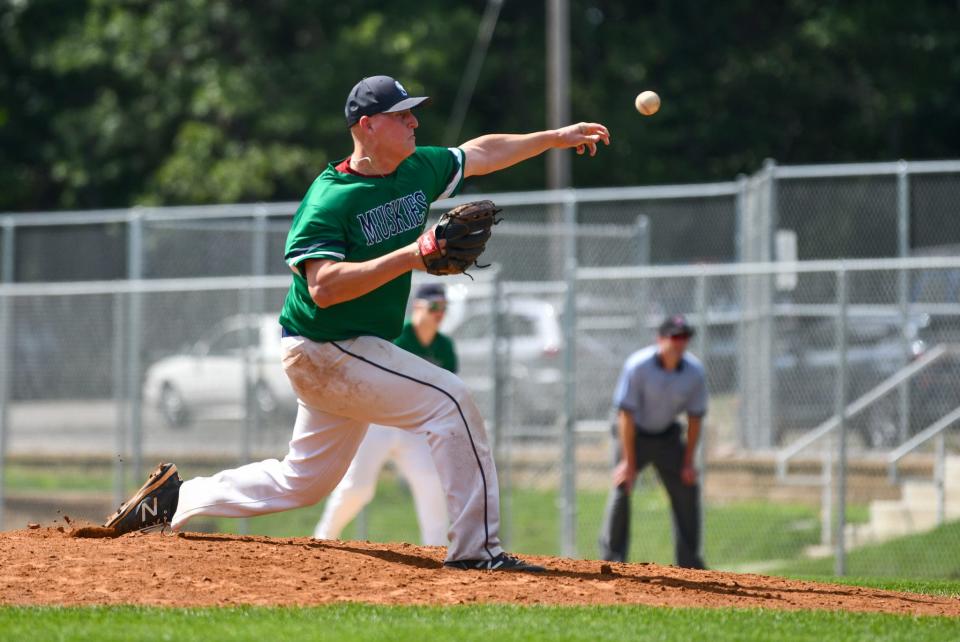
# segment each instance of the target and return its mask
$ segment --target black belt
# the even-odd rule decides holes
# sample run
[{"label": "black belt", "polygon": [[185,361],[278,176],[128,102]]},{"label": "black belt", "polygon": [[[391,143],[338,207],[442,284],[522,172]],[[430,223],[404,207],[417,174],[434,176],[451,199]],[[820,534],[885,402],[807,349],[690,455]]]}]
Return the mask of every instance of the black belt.
[{"label": "black belt", "polygon": [[301,336],[300,334],[290,330],[284,326],[281,326],[281,337],[296,337]]}]

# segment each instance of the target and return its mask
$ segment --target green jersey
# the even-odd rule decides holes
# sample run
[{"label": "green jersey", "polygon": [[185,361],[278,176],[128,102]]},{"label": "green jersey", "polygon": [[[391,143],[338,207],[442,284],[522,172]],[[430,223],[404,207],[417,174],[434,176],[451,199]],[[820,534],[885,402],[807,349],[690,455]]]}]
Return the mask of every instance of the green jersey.
[{"label": "green jersey", "polygon": [[280,323],[291,332],[319,342],[370,335],[392,340],[400,334],[411,282],[411,274],[407,273],[358,298],[320,309],[310,297],[303,267],[304,260],[317,258],[337,261],[362,262],[377,258],[412,243],[423,231],[431,202],[457,194],[463,180],[464,154],[459,148],[417,147],[416,151],[387,176],[362,176],[341,171],[332,163],[321,173],[308,190],[296,213],[286,241],[285,260],[295,273],[280,316]]},{"label": "green jersey", "polygon": [[458,369],[458,363],[453,342],[448,336],[438,332],[429,346],[424,346],[417,337],[412,323],[408,321],[403,326],[401,334],[393,341],[397,346],[449,371],[456,373]]}]

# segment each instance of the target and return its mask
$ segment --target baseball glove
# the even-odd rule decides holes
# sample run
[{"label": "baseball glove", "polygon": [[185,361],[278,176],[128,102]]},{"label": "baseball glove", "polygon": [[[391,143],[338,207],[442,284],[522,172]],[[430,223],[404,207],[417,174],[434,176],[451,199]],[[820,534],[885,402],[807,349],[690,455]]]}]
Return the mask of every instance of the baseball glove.
[{"label": "baseball glove", "polygon": [[[492,201],[484,200],[463,204],[443,214],[435,226],[421,235],[418,240],[418,250],[428,273],[436,275],[464,274],[470,266],[485,267],[477,262],[492,234],[492,227],[501,221],[496,216],[501,210],[497,208]],[[441,239],[446,241],[445,247],[441,250],[439,242]]]}]

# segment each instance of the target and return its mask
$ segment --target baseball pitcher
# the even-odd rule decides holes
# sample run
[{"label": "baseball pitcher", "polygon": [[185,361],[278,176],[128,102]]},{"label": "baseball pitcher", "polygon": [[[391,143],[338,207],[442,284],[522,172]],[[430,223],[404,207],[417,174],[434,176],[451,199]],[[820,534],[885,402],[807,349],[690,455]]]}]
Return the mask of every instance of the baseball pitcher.
[{"label": "baseball pitcher", "polygon": [[465,177],[493,173],[552,149],[574,148],[593,157],[599,143],[609,144],[609,131],[600,123],[581,123],[530,134],[486,134],[453,148],[416,146],[418,119],[412,110],[430,99],[410,96],[401,84],[389,76],[371,76],[358,81],[346,98],[345,117],[353,142],[352,154],[328,166],[311,185],[296,213],[287,239],[285,257],[294,276],[281,314],[283,366],[300,404],[287,454],[282,460],[270,459],[181,483],[174,463],[160,464],[141,489],[105,523],[119,533],[170,525],[176,532],[195,516],[247,517],[313,505],[329,494],[341,480],[371,423],[393,426],[425,435],[445,492],[450,523],[446,565],[450,568],[533,571],[543,569],[504,553],[499,540],[499,497],[497,475],[480,413],[460,377],[394,345],[391,340],[400,335],[413,269],[437,274],[458,274],[475,264],[491,234],[497,211],[489,201],[461,206],[425,230],[430,203],[457,194]]}]

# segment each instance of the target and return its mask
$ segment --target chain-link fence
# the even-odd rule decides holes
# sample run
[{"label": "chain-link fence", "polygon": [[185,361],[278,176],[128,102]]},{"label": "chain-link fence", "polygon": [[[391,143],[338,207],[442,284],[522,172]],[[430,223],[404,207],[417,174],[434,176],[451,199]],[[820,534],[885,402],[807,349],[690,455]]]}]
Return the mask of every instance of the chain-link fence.
[{"label": "chain-link fence", "polygon": [[[0,215],[3,235],[0,258],[5,268],[1,279],[7,283],[189,278],[207,276],[285,275],[288,271],[283,259],[284,243],[297,203],[262,204],[27,214]],[[566,260],[564,237],[558,227],[571,207],[578,230],[577,255],[582,265],[631,265],[651,263],[724,262],[736,260],[737,183],[498,194],[494,195],[508,224],[498,228],[498,243],[490,245],[486,258],[500,265],[505,280],[553,280],[562,278]],[[471,195],[434,204],[434,218],[438,211],[483,196]],[[51,256],[69,256],[74,267],[65,272]]]},{"label": "chain-link fence", "polygon": [[[706,364],[712,403],[705,435],[706,554],[709,561],[745,568],[779,568],[882,574],[879,551],[908,546],[897,539],[938,528],[945,545],[955,546],[960,531],[947,520],[957,516],[956,460],[948,456],[959,444],[949,430],[960,416],[960,364],[955,347],[960,343],[960,301],[957,288],[960,260],[953,258],[902,259],[660,268],[589,268],[578,270],[577,293],[604,293],[608,298],[608,317],[631,316],[636,290],[642,290],[645,303],[687,314],[699,330],[690,349]],[[776,520],[796,513],[780,532],[766,536],[768,561],[739,559],[740,552],[722,549],[740,526],[745,511]],[[576,369],[598,372],[611,368],[579,346],[581,339],[599,343],[600,334],[579,328]],[[635,329],[605,339],[621,356],[638,347]],[[759,280],[773,293],[767,307],[750,306]],[[646,316],[646,336],[651,338],[662,315]],[[927,561],[912,560],[925,572],[939,572]],[[743,371],[764,361],[761,376]],[[833,560],[782,561],[806,556]],[[655,548],[638,554],[638,559],[650,558]],[[751,543],[755,538],[746,529],[740,534]],[[905,464],[908,480],[896,475]]]},{"label": "chain-link fence", "polygon": [[[956,201],[960,172],[939,163],[912,175],[899,163],[862,180],[832,169],[768,167],[756,176],[729,184],[493,195],[507,216],[487,254],[496,267],[444,281],[450,302],[444,328],[455,340],[464,377],[488,420],[501,478],[504,538],[512,551],[594,557],[611,471],[611,396],[626,356],[650,342],[664,315],[685,312],[698,331],[690,348],[705,363],[711,398],[702,451],[706,561],[710,566],[746,570],[937,576],[952,572],[944,560],[918,559],[915,538],[940,538],[941,547],[957,547],[960,485],[953,424],[960,399],[955,344],[960,344],[960,260],[936,257],[845,262],[773,261],[831,255],[898,256],[936,252],[951,244],[953,225],[945,214]],[[279,365],[276,316],[290,281],[281,254],[293,204],[8,216],[0,255],[0,503],[6,529],[62,511],[96,520],[129,492],[157,459],[173,459],[189,477],[254,459],[284,455],[295,405]],[[634,492],[631,559],[673,562],[669,504],[650,470]],[[418,540],[402,479],[387,471],[374,504],[345,536]],[[192,527],[306,536],[321,512],[315,507],[271,518],[190,522]],[[798,252],[782,252],[776,229],[793,231]],[[852,220],[864,222],[863,238],[835,231]],[[932,221],[951,230],[938,235],[926,232]],[[876,561],[900,561],[897,572]],[[871,211],[886,222],[872,229]],[[920,239],[937,250],[917,251]]]}]

